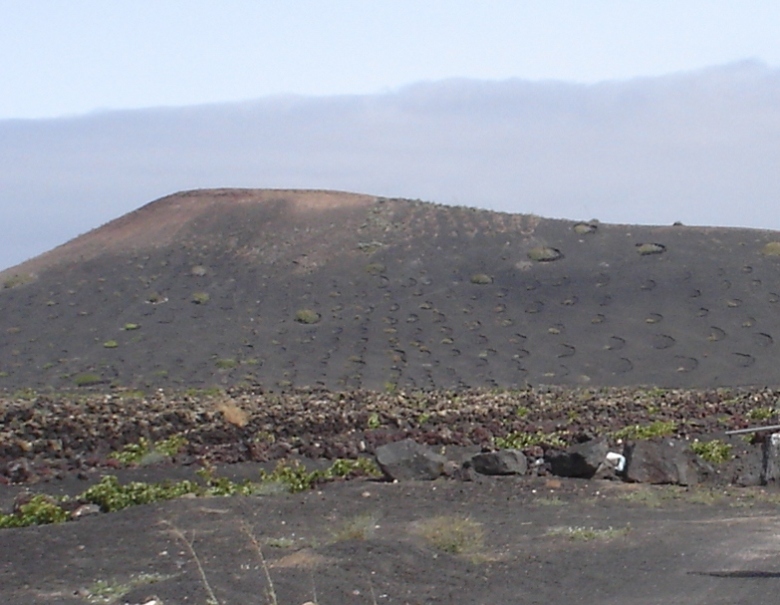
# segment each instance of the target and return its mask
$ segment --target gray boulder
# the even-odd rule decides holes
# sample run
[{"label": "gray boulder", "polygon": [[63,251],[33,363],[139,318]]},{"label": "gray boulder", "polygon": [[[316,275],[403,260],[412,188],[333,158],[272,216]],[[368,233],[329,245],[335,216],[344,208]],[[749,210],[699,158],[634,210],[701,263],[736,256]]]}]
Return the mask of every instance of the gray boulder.
[{"label": "gray boulder", "polygon": [[433,480],[443,475],[448,466],[447,458],[410,439],[406,439],[377,447],[375,454],[377,463],[388,480]]},{"label": "gray boulder", "polygon": [[494,452],[482,453],[474,455],[470,461],[470,465],[476,472],[486,475],[522,475],[526,473],[528,468],[527,458],[521,451],[513,449],[507,449]]},{"label": "gray boulder", "polygon": [[656,484],[694,485],[700,482],[712,469],[693,452],[685,441],[669,439],[654,441],[642,441],[626,444],[624,451],[626,462],[625,477],[627,481]]},{"label": "gray boulder", "polygon": [[545,459],[553,475],[564,477],[585,478],[593,478],[599,470],[605,468],[605,462],[608,451],[608,445],[605,439],[595,439],[572,446],[564,451],[550,451],[545,455]]}]

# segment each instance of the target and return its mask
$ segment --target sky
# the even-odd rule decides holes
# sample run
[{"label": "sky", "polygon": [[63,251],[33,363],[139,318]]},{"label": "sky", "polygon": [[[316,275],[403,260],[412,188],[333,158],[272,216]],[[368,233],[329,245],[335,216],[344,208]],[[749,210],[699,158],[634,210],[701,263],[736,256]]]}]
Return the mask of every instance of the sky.
[{"label": "sky", "polygon": [[14,265],[154,199],[181,189],[228,186],[333,188],[560,217],[618,222],[714,224],[780,229],[780,210],[775,202],[780,183],[773,164],[780,152],[780,2],[748,0],[621,1],[301,0],[294,1],[106,0],[0,0],[0,222],[6,235],[0,239],[0,269]]}]

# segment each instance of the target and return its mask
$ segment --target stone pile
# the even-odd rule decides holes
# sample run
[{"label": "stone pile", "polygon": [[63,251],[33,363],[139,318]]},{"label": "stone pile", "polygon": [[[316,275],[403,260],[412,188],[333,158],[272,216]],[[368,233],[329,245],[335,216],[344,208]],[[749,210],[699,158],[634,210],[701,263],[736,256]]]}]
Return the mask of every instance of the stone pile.
[{"label": "stone pile", "polygon": [[393,481],[416,480],[431,480],[446,476],[462,480],[476,480],[485,476],[522,475],[550,475],[569,478],[621,480],[626,482],[691,486],[703,483],[730,484],[740,486],[765,486],[780,485],[780,433],[773,433],[754,440],[750,445],[743,442],[732,458],[719,464],[709,462],[695,452],[688,441],[671,438],[660,438],[625,442],[620,448],[612,448],[605,438],[597,438],[562,449],[549,449],[536,459],[529,459],[522,450],[510,449],[483,452],[470,448],[436,447],[422,445],[410,439],[385,444],[376,449],[376,460],[387,479]]}]

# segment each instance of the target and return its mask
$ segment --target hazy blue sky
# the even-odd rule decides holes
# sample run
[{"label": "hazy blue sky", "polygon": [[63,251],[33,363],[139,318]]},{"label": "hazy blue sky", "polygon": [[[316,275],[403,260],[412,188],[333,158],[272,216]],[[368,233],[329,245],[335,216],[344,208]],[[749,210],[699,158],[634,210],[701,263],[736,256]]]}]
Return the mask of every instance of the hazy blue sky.
[{"label": "hazy blue sky", "polygon": [[280,93],[320,95],[381,92],[417,81],[461,77],[484,79],[559,79],[578,83],[666,74],[752,58],[780,67],[780,2],[769,0],[274,0],[202,0],[0,0],[0,118],[57,116],[103,109],[121,109],[168,105],[187,105],[249,99]]},{"label": "hazy blue sky", "polygon": [[780,170],[780,2],[747,0],[412,1],[398,0],[257,1],[75,0],[0,0],[0,223],[0,268],[10,266],[150,201],[177,190],[200,187],[326,187],[481,206],[510,211],[620,222],[719,224],[780,228]]}]

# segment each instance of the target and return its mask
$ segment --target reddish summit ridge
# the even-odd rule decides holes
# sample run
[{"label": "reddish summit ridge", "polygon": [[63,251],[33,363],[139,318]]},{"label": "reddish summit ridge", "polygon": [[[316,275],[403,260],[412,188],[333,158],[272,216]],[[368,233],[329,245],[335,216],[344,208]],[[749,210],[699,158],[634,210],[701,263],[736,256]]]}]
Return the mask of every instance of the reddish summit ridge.
[{"label": "reddish summit ridge", "polygon": [[[378,198],[372,196],[345,192],[317,190],[251,189],[222,189],[193,190],[175,193],[151,202],[24,263],[0,273],[0,277],[20,272],[34,274],[60,264],[91,260],[99,255],[141,251],[173,244],[181,233],[189,231],[194,223],[208,217],[235,216],[236,220],[246,222],[241,213],[254,206],[260,213],[253,213],[254,217],[269,220],[285,216],[305,221],[307,213],[312,213],[311,220],[317,220],[317,215],[322,212],[368,206]],[[263,226],[262,221],[253,221],[252,228],[261,235]],[[206,220],[207,225],[201,225],[202,232],[212,221]]]}]

